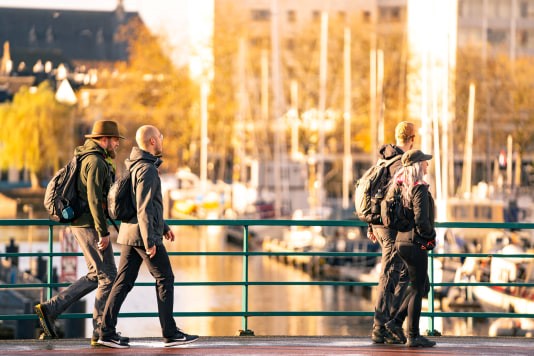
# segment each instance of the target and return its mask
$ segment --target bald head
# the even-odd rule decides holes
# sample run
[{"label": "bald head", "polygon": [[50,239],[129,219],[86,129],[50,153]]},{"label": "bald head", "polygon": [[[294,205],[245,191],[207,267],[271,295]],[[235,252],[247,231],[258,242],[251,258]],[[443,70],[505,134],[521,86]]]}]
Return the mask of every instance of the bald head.
[{"label": "bald head", "polygon": [[139,148],[143,150],[151,153],[157,156],[161,155],[161,144],[162,136],[159,130],[155,126],[149,125],[144,125],[139,127],[136,133],[136,141]]}]

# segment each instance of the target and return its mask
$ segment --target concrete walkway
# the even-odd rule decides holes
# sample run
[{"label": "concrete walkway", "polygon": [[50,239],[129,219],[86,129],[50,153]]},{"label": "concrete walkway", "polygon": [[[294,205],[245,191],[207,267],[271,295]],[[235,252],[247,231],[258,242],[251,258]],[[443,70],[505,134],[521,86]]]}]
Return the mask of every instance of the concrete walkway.
[{"label": "concrete walkway", "polygon": [[170,354],[191,355],[348,355],[448,355],[534,355],[534,338],[509,338],[501,337],[497,338],[471,337],[430,337],[438,343],[434,348],[409,348],[403,345],[378,345],[372,344],[369,338],[357,337],[290,337],[278,336],[260,337],[254,337],[201,337],[197,342],[179,347],[167,348],[163,347],[162,339],[156,338],[132,338],[129,349],[112,349],[104,347],[91,347],[88,339],[23,340],[0,340],[0,355],[107,355],[111,354],[136,355],[166,355]]}]

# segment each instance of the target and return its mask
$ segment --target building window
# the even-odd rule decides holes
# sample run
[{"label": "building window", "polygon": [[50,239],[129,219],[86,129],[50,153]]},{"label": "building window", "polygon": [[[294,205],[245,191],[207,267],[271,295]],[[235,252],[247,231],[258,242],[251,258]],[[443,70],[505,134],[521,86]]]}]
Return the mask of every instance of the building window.
[{"label": "building window", "polygon": [[363,22],[368,23],[371,21],[371,12],[369,11],[363,11],[362,14],[362,18]]},{"label": "building window", "polygon": [[291,10],[287,11],[287,20],[289,23],[293,23],[296,22],[296,11],[294,10]]},{"label": "building window", "polygon": [[288,38],[286,41],[286,49],[290,51],[294,50],[295,46],[295,40],[292,38]]},{"label": "building window", "polygon": [[270,11],[265,9],[258,9],[254,10],[251,10],[251,16],[253,21],[269,21],[270,19]]},{"label": "building window", "polygon": [[36,26],[32,26],[28,34],[28,41],[30,45],[35,45],[37,42],[37,33],[35,27]]},{"label": "building window", "polygon": [[524,0],[520,2],[519,7],[519,16],[522,18],[534,18],[534,1],[532,0]]},{"label": "building window", "polygon": [[530,49],[528,50],[534,49],[534,30],[524,30],[519,33],[519,41],[520,47],[526,49]]},{"label": "building window", "polygon": [[249,42],[252,47],[261,48],[266,42],[264,38],[260,37],[252,37],[249,41]]},{"label": "building window", "polygon": [[487,10],[488,16],[489,18],[493,18],[497,19],[500,18],[504,19],[512,17],[511,16],[511,6],[510,2],[506,1],[496,0],[488,0],[487,4],[488,8]]},{"label": "building window", "polygon": [[488,29],[487,32],[487,39],[490,44],[495,45],[503,44],[506,40],[506,30]]},{"label": "building window", "polygon": [[519,43],[521,47],[526,48],[528,44],[528,31],[521,31],[519,34]]},{"label": "building window", "polygon": [[54,37],[54,32],[51,26],[49,26],[46,31],[46,40],[47,44],[52,44],[54,41],[55,35]]},{"label": "building window", "polygon": [[462,47],[464,47],[470,45],[480,45],[482,42],[482,34],[480,30],[478,29],[465,29],[463,30],[458,32],[458,45]]},{"label": "building window", "polygon": [[464,16],[465,11],[464,6],[465,8],[465,0],[459,0],[458,3],[458,17],[460,18]]},{"label": "building window", "polygon": [[398,7],[392,7],[390,10],[390,17],[392,21],[400,21],[401,9]]},{"label": "building window", "polygon": [[383,22],[386,21],[387,21],[388,15],[388,9],[385,7],[380,7],[379,10],[378,15],[379,13],[379,21]]},{"label": "building window", "polygon": [[379,10],[379,21],[382,22],[397,22],[401,20],[401,11],[400,7],[394,6],[396,7],[380,7]]},{"label": "building window", "polygon": [[458,8],[459,16],[462,17],[468,18],[469,17],[476,17],[481,16],[482,13],[483,15],[483,5],[482,0],[461,0],[458,4]]}]

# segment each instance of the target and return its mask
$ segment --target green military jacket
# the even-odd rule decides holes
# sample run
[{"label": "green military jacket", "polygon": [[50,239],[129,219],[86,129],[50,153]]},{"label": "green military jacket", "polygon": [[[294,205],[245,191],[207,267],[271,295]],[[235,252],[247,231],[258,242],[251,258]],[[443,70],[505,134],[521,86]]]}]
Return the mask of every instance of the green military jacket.
[{"label": "green military jacket", "polygon": [[81,199],[87,203],[88,209],[77,219],[73,221],[72,226],[81,227],[94,227],[97,231],[100,237],[108,235],[107,212],[107,194],[114,179],[115,172],[113,166],[106,160],[108,153],[94,139],[86,139],[84,146],[78,146],[75,150],[75,155],[78,156],[90,153],[83,158],[81,162],[80,173],[78,181],[78,189]]}]

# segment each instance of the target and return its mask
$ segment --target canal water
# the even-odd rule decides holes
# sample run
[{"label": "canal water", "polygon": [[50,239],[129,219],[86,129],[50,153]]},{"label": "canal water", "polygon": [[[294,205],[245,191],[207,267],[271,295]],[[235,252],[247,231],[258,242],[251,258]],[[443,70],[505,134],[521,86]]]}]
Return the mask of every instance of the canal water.
[{"label": "canal water", "polygon": [[[357,289],[351,290],[345,287],[304,285],[294,286],[249,286],[249,312],[272,311],[373,311],[373,303]],[[248,319],[248,328],[257,335],[362,336],[369,335],[372,325],[372,317],[345,317],[341,316],[325,317],[316,316],[298,317],[252,317]],[[189,282],[238,282],[242,280],[242,256],[171,256],[176,281]],[[241,312],[242,286],[175,286],[174,312]],[[207,227],[174,227],[176,241],[165,243],[168,251],[212,252],[229,251],[242,251],[239,247],[226,243],[223,228],[213,226]],[[252,256],[249,262],[249,281],[312,281],[310,275],[300,270],[264,256]],[[230,336],[242,329],[241,317],[178,317],[177,323],[185,332],[208,336]],[[120,318],[116,329],[123,334],[132,337],[157,337],[162,335],[157,317],[144,317],[140,318]],[[155,287],[136,286],[129,294],[120,312],[157,312]],[[435,328],[446,335],[479,335],[488,328],[474,325],[472,320],[440,321]],[[37,251],[47,251],[47,241],[32,241],[31,245],[18,236],[19,252]],[[137,282],[154,282],[145,266],[142,266]],[[77,276],[84,275],[87,271],[83,257],[77,257]],[[88,314],[93,310],[94,292],[85,297]],[[86,338],[92,331],[91,320],[86,320]],[[21,258],[20,263],[21,268],[29,268],[29,259]],[[420,331],[424,332],[427,318],[422,318]],[[54,251],[60,251],[60,243],[54,243]],[[60,261],[54,260],[54,264],[59,270]],[[120,251],[120,245],[114,245],[114,251]]]}]

